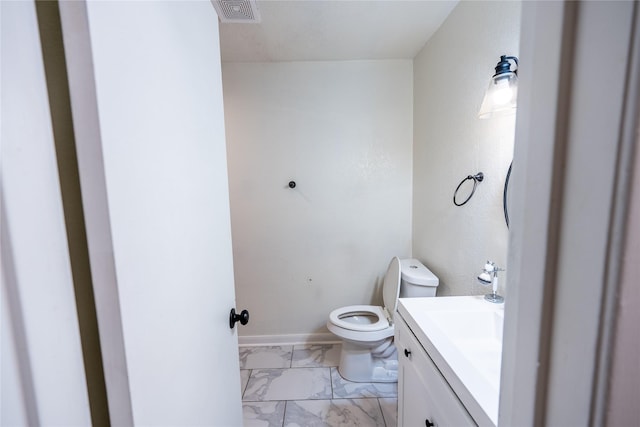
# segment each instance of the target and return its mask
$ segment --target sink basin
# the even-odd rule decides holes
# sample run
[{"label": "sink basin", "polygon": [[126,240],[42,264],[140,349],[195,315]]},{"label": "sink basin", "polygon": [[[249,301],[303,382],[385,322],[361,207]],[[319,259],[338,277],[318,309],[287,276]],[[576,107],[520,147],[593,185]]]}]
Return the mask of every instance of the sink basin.
[{"label": "sink basin", "polygon": [[481,295],[460,297],[413,298],[401,298],[397,311],[404,319],[467,408],[476,420],[486,420],[480,424],[497,425],[504,312],[504,305],[487,302]]},{"label": "sink basin", "polygon": [[497,389],[499,385],[502,345],[503,311],[432,311],[430,315],[434,323],[460,352],[462,356],[466,358],[467,362],[475,366],[479,373]]},{"label": "sink basin", "polygon": [[429,314],[433,321],[441,330],[446,331],[448,335],[451,339],[462,343],[466,341],[502,341],[503,313],[494,311],[464,311],[432,311]]}]

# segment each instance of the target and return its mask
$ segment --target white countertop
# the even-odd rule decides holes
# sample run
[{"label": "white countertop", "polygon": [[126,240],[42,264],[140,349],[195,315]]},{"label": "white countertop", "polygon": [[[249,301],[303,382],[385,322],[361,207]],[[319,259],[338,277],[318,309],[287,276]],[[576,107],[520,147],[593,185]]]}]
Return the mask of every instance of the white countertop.
[{"label": "white countertop", "polygon": [[487,302],[482,296],[464,296],[462,297],[405,298],[399,299],[398,312],[412,331],[479,426],[497,426],[501,359],[502,349],[502,326],[504,315],[504,305]]}]

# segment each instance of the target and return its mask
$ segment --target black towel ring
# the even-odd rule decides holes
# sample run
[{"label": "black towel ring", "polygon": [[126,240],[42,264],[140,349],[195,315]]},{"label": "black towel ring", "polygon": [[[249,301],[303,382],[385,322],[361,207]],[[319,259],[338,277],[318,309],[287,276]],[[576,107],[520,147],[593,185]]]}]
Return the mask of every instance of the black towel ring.
[{"label": "black towel ring", "polygon": [[[453,203],[457,206],[461,206],[467,203],[471,198],[475,192],[478,182],[482,182],[484,178],[483,172],[480,172],[475,175],[469,175],[460,182],[456,189],[454,193],[453,199]],[[467,199],[460,203],[456,203],[456,195],[460,188],[467,180],[473,180],[473,188]]]}]

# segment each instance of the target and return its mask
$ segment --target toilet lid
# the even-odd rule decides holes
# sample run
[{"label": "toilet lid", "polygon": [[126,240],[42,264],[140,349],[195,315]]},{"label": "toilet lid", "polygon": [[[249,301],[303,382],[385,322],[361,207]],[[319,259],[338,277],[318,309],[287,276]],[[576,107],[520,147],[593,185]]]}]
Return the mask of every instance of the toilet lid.
[{"label": "toilet lid", "polygon": [[384,306],[392,317],[396,311],[400,288],[401,275],[400,262],[399,257],[394,257],[391,261],[384,279],[383,288],[383,298]]}]

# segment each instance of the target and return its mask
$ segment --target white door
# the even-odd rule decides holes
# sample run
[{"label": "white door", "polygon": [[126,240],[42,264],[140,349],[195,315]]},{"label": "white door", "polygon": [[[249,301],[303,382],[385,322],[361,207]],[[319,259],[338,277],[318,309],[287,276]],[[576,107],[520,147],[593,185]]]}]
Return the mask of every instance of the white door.
[{"label": "white door", "polygon": [[194,425],[235,426],[242,425],[237,335],[229,326],[229,311],[235,305],[217,14],[209,1],[179,2],[60,2],[60,6],[82,190],[112,425]]}]

